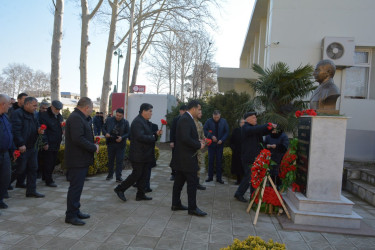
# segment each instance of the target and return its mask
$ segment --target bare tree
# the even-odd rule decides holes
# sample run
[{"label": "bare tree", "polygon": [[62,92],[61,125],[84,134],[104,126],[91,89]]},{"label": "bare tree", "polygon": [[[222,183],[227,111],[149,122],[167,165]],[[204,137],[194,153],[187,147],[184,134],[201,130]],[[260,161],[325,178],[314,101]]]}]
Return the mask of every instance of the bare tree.
[{"label": "bare tree", "polygon": [[103,2],[103,0],[99,0],[95,7],[91,13],[89,13],[88,1],[86,0],[81,0],[82,18],[81,42],[80,59],[80,96],[83,97],[87,97],[88,93],[87,74],[87,61],[88,47],[90,44],[88,33],[89,31],[89,23],[90,21],[95,15]]},{"label": "bare tree", "polygon": [[113,53],[111,53],[115,50],[114,41],[115,43],[116,26],[119,6],[123,4],[124,0],[114,0],[112,1],[108,0],[111,10],[111,18],[109,34],[107,45],[105,64],[103,79],[102,93],[100,103],[100,111],[106,114],[108,111],[109,93],[111,89],[112,82],[111,81],[111,70]]},{"label": "bare tree", "polygon": [[39,70],[35,71],[35,72],[29,67],[24,64],[18,64],[14,63],[9,65],[2,70],[2,74],[0,78],[1,87],[0,92],[5,93],[12,97],[16,96],[22,92],[32,92],[36,97],[42,96],[49,95],[50,91],[50,75]]},{"label": "bare tree", "polygon": [[54,26],[52,42],[51,55],[51,99],[56,100],[60,100],[60,56],[61,52],[62,32],[63,17],[64,5],[64,0],[56,0],[56,5],[54,0],[52,0],[54,7]]},{"label": "bare tree", "polygon": [[50,74],[46,74],[46,73],[40,70],[38,70],[34,72],[32,82],[33,90],[37,92],[38,95],[36,96],[41,97],[41,96],[45,97],[50,95]]},{"label": "bare tree", "polygon": [[156,89],[156,94],[160,94],[161,93],[166,89],[167,89],[167,85],[165,81],[162,71],[160,71],[155,68],[145,74],[147,74],[147,77],[155,87]]},{"label": "bare tree", "polygon": [[30,89],[30,84],[32,80],[33,74],[33,73],[32,69],[24,64],[18,64],[12,63],[14,64],[10,64],[5,68],[3,69],[2,73],[6,83],[6,86],[11,88],[9,92],[8,92],[11,97],[13,97],[17,95],[22,92],[24,92],[29,89]]}]

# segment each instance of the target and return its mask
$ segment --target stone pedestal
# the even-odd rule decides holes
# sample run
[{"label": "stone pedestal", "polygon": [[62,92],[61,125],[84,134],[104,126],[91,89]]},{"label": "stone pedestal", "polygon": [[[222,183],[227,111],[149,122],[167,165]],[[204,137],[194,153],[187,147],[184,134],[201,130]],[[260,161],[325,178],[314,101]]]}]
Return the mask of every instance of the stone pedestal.
[{"label": "stone pedestal", "polygon": [[342,180],[345,144],[347,118],[339,116],[315,116],[311,118],[310,139],[308,157],[308,165],[306,189],[306,196],[300,193],[294,193],[290,188],[284,198],[291,215],[292,221],[296,224],[355,229],[360,228],[361,217],[352,211],[353,203],[341,195]]}]

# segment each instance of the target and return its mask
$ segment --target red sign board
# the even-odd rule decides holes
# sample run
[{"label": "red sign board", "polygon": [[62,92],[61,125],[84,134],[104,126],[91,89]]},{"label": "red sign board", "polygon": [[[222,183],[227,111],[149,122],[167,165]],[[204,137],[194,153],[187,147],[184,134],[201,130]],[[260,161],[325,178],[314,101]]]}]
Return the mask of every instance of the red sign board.
[{"label": "red sign board", "polygon": [[119,108],[120,108],[124,109],[125,105],[125,93],[112,93],[112,114],[113,112],[113,111]]},{"label": "red sign board", "polygon": [[146,89],[146,86],[144,85],[136,85],[133,87],[133,91],[136,92],[138,92],[145,93]]}]

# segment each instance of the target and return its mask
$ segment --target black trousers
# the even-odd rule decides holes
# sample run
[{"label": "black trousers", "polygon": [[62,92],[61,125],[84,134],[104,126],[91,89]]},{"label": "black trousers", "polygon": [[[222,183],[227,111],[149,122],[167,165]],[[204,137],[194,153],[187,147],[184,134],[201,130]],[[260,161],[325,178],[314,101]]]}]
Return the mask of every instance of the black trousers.
[{"label": "black trousers", "polygon": [[4,196],[7,194],[7,190],[10,182],[11,176],[11,162],[8,151],[3,151],[1,152],[0,153],[0,201],[3,201]]},{"label": "black trousers", "polygon": [[197,208],[196,201],[196,196],[198,181],[197,173],[195,172],[190,172],[176,171],[176,173],[173,188],[172,202],[172,206],[177,206],[181,205],[181,200],[180,198],[182,189],[185,183],[186,181],[187,183],[188,206],[189,211],[190,210],[194,210]]},{"label": "black trousers", "polygon": [[143,197],[145,194],[145,185],[149,167],[150,163],[151,162],[141,163],[132,162],[132,166],[133,170],[131,174],[119,185],[118,185],[117,189],[124,192],[130,187],[137,182],[137,192],[136,196],[139,197]]},{"label": "black trousers", "polygon": [[172,150],[172,155],[170,164],[171,170],[171,175],[174,176],[176,175],[176,170],[174,169],[175,161],[175,154],[174,156],[175,151],[175,147],[173,147]]},{"label": "black trousers", "polygon": [[80,199],[82,192],[84,184],[85,179],[88,171],[88,165],[87,167],[79,168],[72,168],[68,169],[67,175],[67,179],[70,183],[67,196],[67,203],[66,218],[69,219],[76,218],[80,210]]},{"label": "black trousers", "polygon": [[57,159],[58,151],[42,151],[38,153],[42,155],[41,156],[42,159],[40,163],[41,164],[42,174],[47,185],[53,182],[53,180],[52,176],[56,163]]},{"label": "black trousers", "polygon": [[126,144],[120,143],[112,143],[107,145],[108,159],[108,177],[112,177],[114,172],[114,166],[116,160],[116,178],[117,180],[121,179],[123,167],[123,162],[125,154]]}]

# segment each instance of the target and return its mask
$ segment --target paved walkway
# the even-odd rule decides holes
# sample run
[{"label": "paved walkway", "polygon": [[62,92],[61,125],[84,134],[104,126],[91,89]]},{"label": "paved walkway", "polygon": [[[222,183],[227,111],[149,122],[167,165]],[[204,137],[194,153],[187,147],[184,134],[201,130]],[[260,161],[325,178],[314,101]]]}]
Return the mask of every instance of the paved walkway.
[{"label": "paved walkway", "polygon": [[[263,214],[259,217],[257,225],[253,226],[252,222],[254,211],[250,215],[245,212],[247,205],[237,201],[232,197],[236,188],[232,179],[224,185],[213,183],[206,184],[207,190],[197,192],[198,206],[203,210],[208,212],[208,216],[201,218],[190,216],[184,211],[171,212],[172,181],[169,181],[170,170],[168,166],[171,152],[162,150],[158,165],[152,172],[152,201],[135,201],[135,188],[130,188],[125,194],[128,199],[125,203],[119,200],[113,191],[115,185],[114,181],[105,181],[105,174],[89,178],[85,185],[82,197],[82,211],[90,213],[91,217],[83,227],[72,226],[64,223],[64,218],[66,206],[66,197],[68,185],[63,176],[59,176],[56,180],[59,188],[47,188],[42,183],[38,183],[38,191],[47,195],[45,199],[25,198],[25,189],[16,189],[10,192],[11,198],[6,201],[10,208],[1,211],[0,222],[0,249],[144,249],[219,249],[230,244],[234,238],[244,239],[249,235],[257,235],[268,241],[269,237],[278,242],[285,242],[288,249],[375,249],[375,239],[370,237],[282,230],[275,217]],[[366,223],[375,228],[375,208],[345,192],[344,195],[356,203],[354,210],[363,217]],[[183,204],[187,203],[186,191],[182,198]],[[122,172],[125,177],[131,172],[127,170]]]}]

